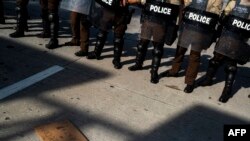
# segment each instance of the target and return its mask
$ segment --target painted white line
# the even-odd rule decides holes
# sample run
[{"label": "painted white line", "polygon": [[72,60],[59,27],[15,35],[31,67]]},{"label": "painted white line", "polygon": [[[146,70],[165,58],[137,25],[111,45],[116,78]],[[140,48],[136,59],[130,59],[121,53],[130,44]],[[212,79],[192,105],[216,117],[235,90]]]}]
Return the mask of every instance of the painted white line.
[{"label": "painted white line", "polygon": [[26,88],[46,78],[64,69],[63,67],[55,65],[56,66],[53,66],[43,71],[29,77],[16,83],[6,87],[0,90],[0,100],[9,96]]}]

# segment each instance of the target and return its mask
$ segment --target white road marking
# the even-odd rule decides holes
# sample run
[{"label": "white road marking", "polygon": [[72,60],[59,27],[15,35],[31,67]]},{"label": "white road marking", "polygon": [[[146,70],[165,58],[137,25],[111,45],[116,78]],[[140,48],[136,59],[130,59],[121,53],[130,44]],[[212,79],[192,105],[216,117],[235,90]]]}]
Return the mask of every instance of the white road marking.
[{"label": "white road marking", "polygon": [[63,67],[55,65],[43,71],[33,75],[27,78],[16,83],[6,87],[2,89],[0,89],[0,100],[9,96],[26,88],[46,78],[64,69]]}]

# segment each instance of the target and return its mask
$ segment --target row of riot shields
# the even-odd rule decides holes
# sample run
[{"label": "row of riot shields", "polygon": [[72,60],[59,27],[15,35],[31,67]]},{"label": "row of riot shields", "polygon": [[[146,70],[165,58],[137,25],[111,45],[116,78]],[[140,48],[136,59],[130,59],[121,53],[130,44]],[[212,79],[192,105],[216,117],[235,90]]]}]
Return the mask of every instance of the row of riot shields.
[{"label": "row of riot shields", "polygon": [[[201,51],[210,47],[214,40],[215,33],[219,20],[220,12],[209,9],[210,0],[193,0],[181,11],[180,7],[181,1],[179,0],[147,0],[145,5],[141,6],[142,11],[141,20],[141,28],[139,31],[139,38],[150,40],[157,42],[162,42],[165,38],[169,45],[171,45],[177,37],[177,32],[179,30],[178,45],[185,48],[191,47],[192,50]],[[236,5],[228,16],[227,21],[224,21],[223,29],[220,38],[216,44],[215,51],[234,59],[245,61],[249,59],[250,53],[249,42],[248,40],[250,35],[249,30],[250,26],[249,17],[249,0],[237,0]],[[118,13],[123,13],[124,7],[120,7],[120,0],[94,0],[96,1],[88,0],[62,0],[61,8],[85,14],[88,14],[94,26],[98,27],[102,30],[107,31],[111,29],[113,24],[112,18]],[[180,25],[178,27],[178,18],[181,14],[182,20]],[[223,0],[217,0],[222,2],[220,3],[221,9],[224,4]]]}]

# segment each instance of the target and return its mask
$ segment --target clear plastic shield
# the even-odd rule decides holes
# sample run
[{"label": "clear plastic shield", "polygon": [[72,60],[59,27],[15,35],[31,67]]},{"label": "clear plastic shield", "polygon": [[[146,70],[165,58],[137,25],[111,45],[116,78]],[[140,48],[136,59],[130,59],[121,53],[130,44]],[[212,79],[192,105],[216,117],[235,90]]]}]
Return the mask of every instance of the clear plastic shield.
[{"label": "clear plastic shield", "polygon": [[93,2],[93,0],[62,0],[60,6],[60,8],[67,10],[72,11],[83,14],[88,15],[90,14],[91,7]]},{"label": "clear plastic shield", "polygon": [[195,51],[200,51],[205,50],[210,47],[212,43],[213,35],[214,33],[211,31],[205,31],[197,30],[191,26],[189,25],[185,25],[184,23],[181,28],[181,34],[179,36],[178,41],[178,45],[184,48],[189,48],[191,45],[191,49]]},{"label": "clear plastic shield", "polygon": [[178,45],[182,47],[187,48],[191,46],[191,49],[197,51],[201,51],[210,47],[212,43],[213,37],[215,33],[215,28],[217,24],[219,19],[219,15],[216,14],[209,11],[210,9],[206,7],[211,7],[215,4],[213,3],[208,3],[208,0],[192,0],[192,1],[189,6],[185,7],[183,18],[183,21],[181,27],[181,33],[178,40]]},{"label": "clear plastic shield", "polygon": [[[164,42],[168,28],[167,27],[171,25],[172,26],[176,24],[176,21],[179,14],[180,9],[179,5],[173,4],[172,5],[172,1],[169,1],[163,2],[160,0],[148,0],[144,7],[143,8],[141,20],[141,25],[140,38],[148,40],[151,40],[155,42]],[[177,33],[169,32],[168,33],[175,34]],[[179,3],[177,2],[175,1],[175,3]]]},{"label": "clear plastic shield", "polygon": [[192,1],[189,6],[195,9],[198,9],[204,11],[207,9],[208,0],[192,0]]},{"label": "clear plastic shield", "polygon": [[220,38],[215,48],[215,51],[226,56],[230,58],[235,59],[241,62],[245,62],[249,61],[250,53],[250,48],[248,38],[249,40],[250,34],[250,30],[249,7],[249,3],[248,1],[248,5],[236,5],[232,12],[230,14],[227,20],[223,30]]},{"label": "clear plastic shield", "polygon": [[139,36],[142,39],[151,40],[155,42],[164,42],[166,35],[166,25],[164,24],[153,22],[146,20],[141,24],[141,30]]}]

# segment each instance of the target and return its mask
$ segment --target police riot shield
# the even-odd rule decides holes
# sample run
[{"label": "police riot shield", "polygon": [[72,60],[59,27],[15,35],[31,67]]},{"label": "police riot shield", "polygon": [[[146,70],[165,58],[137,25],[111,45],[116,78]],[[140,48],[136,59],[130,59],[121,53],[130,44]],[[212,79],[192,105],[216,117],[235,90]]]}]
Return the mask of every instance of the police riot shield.
[{"label": "police riot shield", "polygon": [[249,61],[250,55],[250,44],[249,46],[250,28],[250,2],[242,3],[243,2],[236,4],[236,5],[229,15],[226,21],[220,38],[215,48],[215,51],[228,57],[232,59],[238,60],[240,62],[244,64],[248,61]]},{"label": "police riot shield", "polygon": [[92,0],[62,0],[60,6],[60,8],[67,10],[72,11],[83,14],[88,15],[89,15],[92,3]]},{"label": "police riot shield", "polygon": [[211,0],[192,0],[192,1],[189,5],[184,8],[183,19],[183,21],[180,28],[181,32],[180,37],[179,35],[178,45],[182,47],[187,48],[191,45],[191,49],[197,51],[201,51],[210,47],[213,41],[213,37],[215,33],[215,28],[217,24],[219,19],[219,15],[220,11],[215,11],[211,9],[217,9],[218,7],[215,3],[219,1],[220,1],[221,5],[218,6],[223,6],[222,1],[222,0],[215,1],[209,2]]},{"label": "police riot shield", "polygon": [[127,15],[126,15],[128,12],[128,7],[121,7],[120,4],[120,0],[95,0],[95,2],[92,7],[91,10],[91,16],[90,14],[92,24],[96,27],[104,31],[107,31],[111,29],[115,22],[117,24],[124,23],[126,19],[125,19]]},{"label": "police riot shield", "polygon": [[[143,6],[141,18],[141,28],[140,35],[139,33],[141,39],[151,40],[155,42],[164,42],[167,35],[166,36],[167,30],[167,26],[172,27],[176,25],[177,18],[179,14],[180,8],[180,0],[175,0],[175,2],[168,1],[168,0],[163,2],[162,0],[147,0],[144,6]],[[172,36],[172,34],[176,34],[177,31],[173,32],[168,31],[169,36]]]}]

